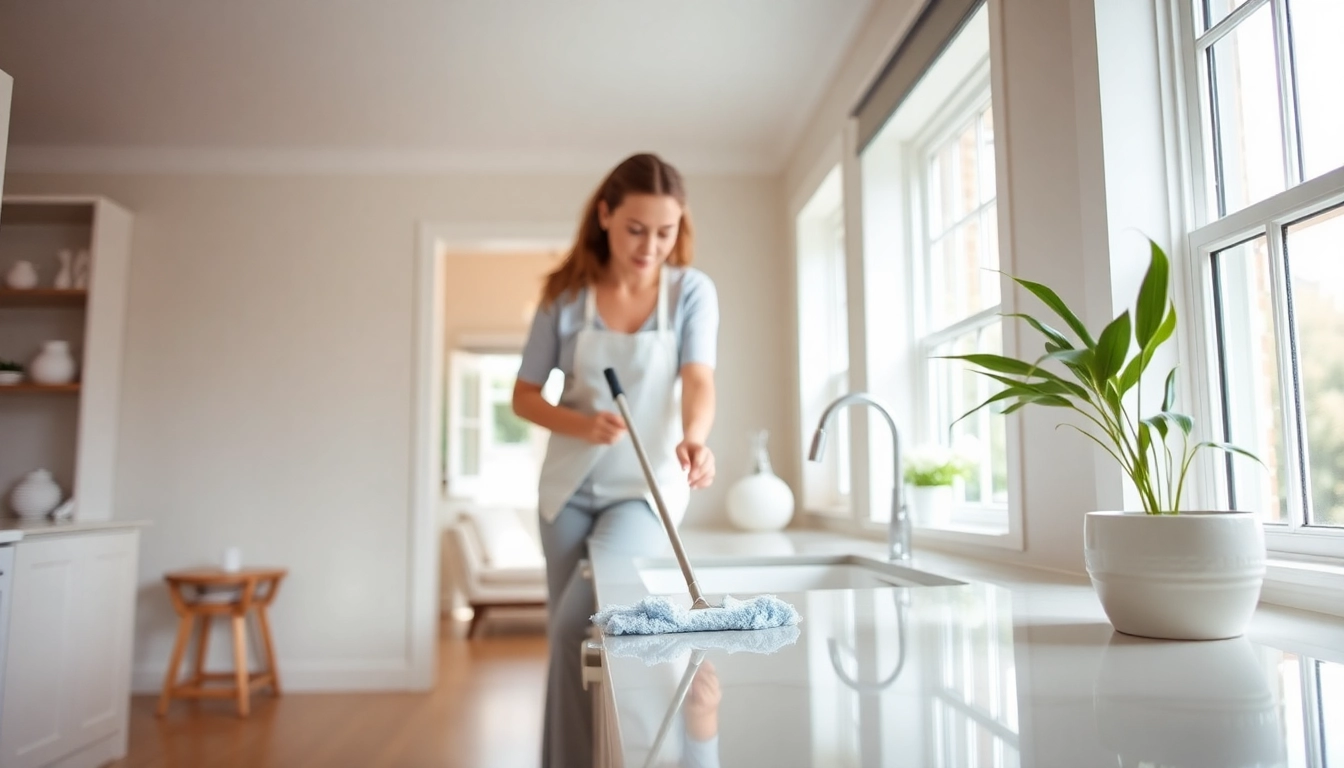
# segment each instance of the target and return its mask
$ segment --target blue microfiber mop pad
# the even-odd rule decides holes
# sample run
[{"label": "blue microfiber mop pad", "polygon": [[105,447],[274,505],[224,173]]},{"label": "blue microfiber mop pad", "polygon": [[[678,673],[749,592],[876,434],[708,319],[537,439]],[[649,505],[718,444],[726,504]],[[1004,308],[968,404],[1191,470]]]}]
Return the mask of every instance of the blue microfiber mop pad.
[{"label": "blue microfiber mop pad", "polygon": [[626,607],[618,606],[604,608],[592,617],[592,621],[608,635],[636,634],[641,635],[722,630],[764,629],[798,624],[800,617],[794,607],[771,594],[744,600],[738,600],[726,595],[722,606],[696,610],[681,607],[665,596],[648,596],[635,605]]}]

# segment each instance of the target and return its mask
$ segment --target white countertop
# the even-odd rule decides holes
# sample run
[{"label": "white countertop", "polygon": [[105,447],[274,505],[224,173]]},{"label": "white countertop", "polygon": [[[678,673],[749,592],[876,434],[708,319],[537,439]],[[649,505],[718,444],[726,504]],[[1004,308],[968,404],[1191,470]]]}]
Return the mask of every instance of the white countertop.
[{"label": "white countertop", "polygon": [[0,520],[0,544],[19,542],[24,538],[125,528],[138,528],[151,524],[146,520],[82,520],[54,521],[48,518],[32,519],[25,519],[14,517],[5,517]]},{"label": "white countertop", "polygon": [[[965,585],[822,590],[779,594],[804,616],[796,634],[776,630],[637,638],[605,638],[604,674],[614,703],[624,766],[645,766],[662,724],[669,724],[652,765],[795,766],[1030,766],[1038,768],[1152,764],[1190,766],[1299,766],[1344,764],[1344,619],[1262,604],[1246,637],[1209,643],[1136,639],[1113,632],[1086,578],[993,564],[927,551],[916,554],[914,568],[964,581]],[[767,534],[685,531],[682,537],[692,561],[724,556],[858,553],[881,557],[881,544],[813,531]],[[596,548],[590,552],[600,605],[633,603],[648,593],[631,558]],[[690,723],[717,725],[717,736],[702,742],[689,739]],[[681,708],[672,706],[683,677],[691,686]],[[716,681],[721,696],[717,708],[703,695]],[[694,668],[695,647],[703,648],[703,664]]]}]

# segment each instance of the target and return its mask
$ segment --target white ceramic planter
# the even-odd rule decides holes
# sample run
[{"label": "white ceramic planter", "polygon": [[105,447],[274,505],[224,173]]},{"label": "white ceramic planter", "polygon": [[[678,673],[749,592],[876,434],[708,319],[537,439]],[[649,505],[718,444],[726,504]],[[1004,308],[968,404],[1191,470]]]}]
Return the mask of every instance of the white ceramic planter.
[{"label": "white ceramic planter", "polygon": [[1265,571],[1265,549],[1263,528],[1254,514],[1247,512],[1184,512],[1178,515],[1147,515],[1142,513],[1090,512],[1085,519],[1085,557],[1088,573],[1105,611],[1115,629],[1126,634],[1165,639],[1208,640],[1242,636],[1258,602]]},{"label": "white ceramic planter", "polygon": [[950,521],[953,502],[953,489],[951,485],[931,486],[907,485],[908,504],[913,525],[924,527],[945,527]]}]

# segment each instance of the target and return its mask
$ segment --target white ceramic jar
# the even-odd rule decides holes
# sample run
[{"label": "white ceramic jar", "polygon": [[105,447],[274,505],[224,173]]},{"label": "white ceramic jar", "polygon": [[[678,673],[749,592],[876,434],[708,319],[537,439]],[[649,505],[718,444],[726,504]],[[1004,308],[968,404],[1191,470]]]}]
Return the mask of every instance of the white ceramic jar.
[{"label": "white ceramic jar", "polygon": [[41,351],[29,365],[29,375],[35,383],[50,385],[67,384],[75,381],[76,363],[70,352],[67,341],[54,340],[45,342]]},{"label": "white ceramic jar", "polygon": [[6,274],[6,284],[7,288],[24,290],[36,288],[39,278],[36,269],[31,262],[22,260],[14,263]]},{"label": "white ceramic jar", "polygon": [[39,518],[45,516],[59,505],[62,493],[60,486],[54,480],[47,469],[38,469],[27,474],[15,487],[11,493],[10,500],[11,509],[21,518]]}]

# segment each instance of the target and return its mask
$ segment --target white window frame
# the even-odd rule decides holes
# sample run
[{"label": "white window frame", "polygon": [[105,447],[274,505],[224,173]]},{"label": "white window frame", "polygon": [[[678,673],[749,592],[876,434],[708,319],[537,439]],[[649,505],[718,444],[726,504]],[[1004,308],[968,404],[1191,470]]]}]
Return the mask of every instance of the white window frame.
[{"label": "white window frame", "polygon": [[[1266,544],[1271,553],[1337,562],[1344,559],[1344,529],[1305,525],[1302,500],[1299,419],[1294,406],[1293,351],[1288,338],[1288,309],[1282,300],[1285,281],[1283,226],[1344,203],[1344,166],[1303,182],[1297,144],[1296,106],[1283,96],[1291,86],[1286,68],[1280,65],[1278,76],[1287,189],[1222,217],[1215,214],[1215,184],[1208,74],[1201,60],[1206,49],[1250,15],[1269,5],[1275,19],[1276,59],[1282,62],[1288,39],[1286,5],[1282,0],[1249,0],[1205,32],[1197,33],[1195,0],[1167,0],[1177,64],[1178,110],[1183,112],[1182,161],[1188,180],[1186,275],[1190,284],[1188,317],[1182,342],[1189,345],[1193,370],[1188,382],[1210,382],[1210,390],[1196,393],[1192,407],[1198,422],[1211,426],[1207,438],[1218,439],[1227,432],[1219,388],[1221,380],[1212,276],[1212,254],[1258,236],[1266,237],[1270,254],[1281,390],[1285,401],[1283,431],[1287,460],[1289,521],[1265,525]],[[1191,501],[1213,508],[1229,507],[1228,480],[1223,459],[1208,451],[1197,465],[1200,476],[1192,488]]]},{"label": "white window frame", "polygon": [[[495,441],[495,422],[491,375],[503,372],[499,358],[521,355],[521,348],[468,347],[450,350],[447,381],[448,409],[445,425],[447,430],[447,452],[444,458],[445,490],[447,498],[459,501],[475,501],[520,508],[535,507],[535,478],[506,490],[499,486],[489,486],[486,465],[492,458],[492,447]],[[475,473],[463,472],[463,459],[466,446],[464,432],[469,429],[476,431],[475,449],[479,464]],[[543,387],[543,395],[552,403],[557,401],[564,377],[554,370]],[[476,413],[468,415],[463,413],[467,395],[463,379],[469,374],[475,374],[475,390]],[[544,451],[546,431],[534,425],[529,425],[532,449],[539,459]],[[513,363],[509,361],[506,369],[513,370]]]},{"label": "white window frame", "polygon": [[[830,370],[819,392],[808,386],[810,372],[819,367],[835,369],[835,352],[843,353],[845,361],[849,363],[849,291],[846,277],[848,265],[842,168],[838,163],[831,167],[795,215],[797,288],[799,303],[799,339],[806,338],[806,325],[818,322],[818,317],[803,310],[805,304],[819,308],[825,315],[819,320],[825,324],[825,349],[820,351],[802,343],[799,351],[800,411],[803,447],[809,445],[811,432],[824,405],[850,390],[849,364],[842,370]],[[819,467],[804,461],[803,507],[807,512],[832,519],[850,517],[853,504],[852,460],[849,435],[849,414],[839,413],[834,428],[834,435]],[[845,297],[844,304],[835,301],[842,290]]]},{"label": "white window frame", "polygon": [[[930,277],[928,220],[929,202],[928,158],[933,151],[955,135],[958,130],[992,104],[990,61],[987,53],[972,73],[936,111],[924,131],[904,147],[902,167],[909,210],[906,252],[913,255],[909,301],[914,313],[912,325],[918,354],[914,370],[914,389],[922,406],[916,410],[915,444],[944,443],[943,436],[936,434],[935,394],[931,388],[932,363],[930,357],[938,346],[973,331],[983,330],[997,324],[1002,329],[1003,296],[999,304],[979,310],[945,327],[930,330]],[[966,503],[963,499],[953,508],[950,524],[941,530],[1005,535],[1012,527],[1009,503]],[[993,467],[984,461],[981,482],[992,488]],[[979,215],[987,206],[1000,204],[997,187],[992,202],[981,204],[966,216]],[[985,408],[975,416],[987,424],[989,419],[1004,417]],[[987,378],[976,375],[983,382],[984,398],[989,396]],[[993,236],[997,242],[999,235],[996,216]]]}]

